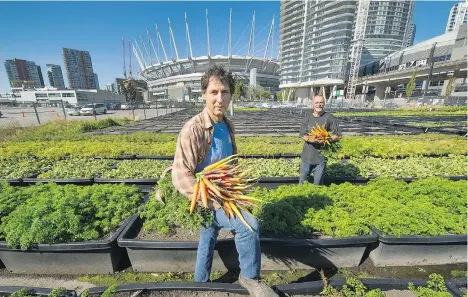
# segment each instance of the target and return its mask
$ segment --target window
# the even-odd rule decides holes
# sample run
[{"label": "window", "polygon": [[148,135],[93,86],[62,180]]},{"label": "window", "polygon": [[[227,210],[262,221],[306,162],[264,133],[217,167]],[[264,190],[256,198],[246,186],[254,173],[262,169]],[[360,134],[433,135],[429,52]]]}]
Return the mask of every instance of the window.
[{"label": "window", "polygon": [[49,98],[55,98],[59,97],[60,98],[61,97],[60,93],[49,93],[48,96],[49,94]]},{"label": "window", "polygon": [[35,96],[37,98],[48,98],[47,94],[41,93],[36,93]]},{"label": "window", "polygon": [[62,93],[62,97],[75,97],[75,94],[73,93]]}]

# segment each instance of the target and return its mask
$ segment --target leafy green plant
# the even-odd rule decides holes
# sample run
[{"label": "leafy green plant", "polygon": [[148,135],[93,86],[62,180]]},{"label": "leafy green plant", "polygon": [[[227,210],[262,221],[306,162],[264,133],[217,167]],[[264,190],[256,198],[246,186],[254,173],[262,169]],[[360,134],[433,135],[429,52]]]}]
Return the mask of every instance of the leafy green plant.
[{"label": "leafy green plant", "polygon": [[39,171],[52,165],[52,163],[50,160],[38,159],[34,159],[29,158],[25,159],[20,159],[0,160],[0,179],[10,179],[26,177],[31,175]]},{"label": "leafy green plant", "polygon": [[351,158],[349,163],[355,166],[360,175],[366,177],[372,176],[395,177],[425,177],[441,175],[448,176],[463,176],[467,174],[466,164],[467,162],[467,156],[452,155],[445,157],[430,158],[420,157],[411,157],[403,159],[362,158]]},{"label": "leafy green plant", "polygon": [[10,296],[11,297],[38,297],[32,293],[27,290],[28,289],[23,288],[17,291],[13,292]]},{"label": "leafy green plant", "polygon": [[142,195],[137,188],[123,185],[105,185],[77,186],[73,185],[59,186],[53,183],[39,184],[25,188],[17,187],[17,191],[25,191],[22,195],[30,195],[29,199],[20,204],[7,216],[3,216],[0,230],[6,239],[10,247],[19,247],[23,250],[40,243],[48,244],[91,240],[101,238],[113,232],[127,218],[136,211],[142,200]]},{"label": "leafy green plant", "polygon": [[375,289],[368,291],[367,287],[358,279],[350,276],[346,276],[346,284],[340,288],[336,288],[329,285],[325,279],[324,282],[324,289],[320,294],[331,297],[385,297],[385,294],[379,289]]},{"label": "leafy green plant", "polygon": [[53,166],[51,170],[41,173],[37,178],[54,178],[58,179],[69,178],[93,178],[99,176],[102,172],[111,168],[116,161],[115,160],[101,159],[103,160],[95,159],[72,158],[72,159],[65,160],[59,161]]},{"label": "leafy green plant", "polygon": [[[75,137],[68,141],[62,140],[6,142],[0,142],[0,159],[25,158],[32,156],[55,160],[68,156],[73,157],[91,157],[95,156],[108,157],[130,154],[172,156],[175,150],[177,135],[141,132],[129,135],[118,136],[114,135],[96,136],[85,135],[82,139]],[[460,136],[437,134],[421,134],[423,135],[348,136],[340,140],[341,147],[339,151],[333,152],[326,152],[327,156],[334,159],[346,156],[358,157],[369,156],[389,158],[416,156],[433,154],[437,155],[448,154],[463,155],[467,153],[466,140]],[[298,137],[236,137],[239,153],[243,155],[260,154],[265,156],[280,153],[301,154],[303,143]]]},{"label": "leafy green plant", "polygon": [[163,171],[168,167],[172,165],[172,161],[166,160],[160,160],[142,159],[140,160],[124,160],[118,163],[116,169],[105,171],[102,175],[103,178],[142,178],[140,179],[149,178],[159,178]]},{"label": "leafy green plant", "polygon": [[113,285],[109,287],[103,292],[104,293],[100,296],[103,297],[114,297],[116,295],[118,287],[118,285]]},{"label": "leafy green plant", "polygon": [[[28,289],[22,288],[17,291],[13,292],[10,296],[11,297],[36,297],[39,296],[35,294],[31,291],[26,290]],[[58,288],[51,290],[51,291],[48,296],[49,297],[65,297],[67,294],[67,290],[64,288]]]},{"label": "leafy green plant", "polygon": [[178,192],[174,187],[172,183],[172,179],[170,173],[163,178],[160,180],[157,187],[161,192],[165,202],[165,204],[153,198],[147,203],[145,209],[140,213],[140,217],[144,219],[143,229],[146,231],[155,231],[164,234],[170,234],[178,227],[186,229],[192,232],[197,232],[201,227],[212,223],[212,216],[211,211],[197,206],[193,214],[188,213],[190,204],[189,200]]},{"label": "leafy green plant", "polygon": [[61,287],[60,288],[56,288],[51,291],[48,296],[49,297],[65,297],[67,294],[67,290],[65,288]]},{"label": "leafy green plant", "polygon": [[292,236],[311,237],[318,235],[323,235],[335,237],[345,237],[370,234],[370,227],[374,226],[385,233],[396,236],[409,235],[431,236],[449,234],[466,234],[467,206],[466,198],[467,194],[467,181],[452,181],[436,177],[426,179],[410,183],[389,178],[380,178],[371,182],[366,186],[357,186],[347,183],[325,187],[318,187],[311,184],[282,186],[274,190],[256,189],[252,195],[265,200],[260,208],[255,210],[255,214],[259,219],[263,236],[271,236],[288,237]]},{"label": "leafy green plant", "polygon": [[409,283],[408,287],[416,296],[421,297],[451,297],[452,295],[447,290],[444,279],[441,275],[435,274],[428,275],[430,279],[427,283],[427,287],[416,287],[413,283]]},{"label": "leafy green plant", "polygon": [[[37,194],[42,193],[48,189],[41,187],[33,188],[35,187],[14,187],[5,182],[0,182],[0,222],[14,210],[19,205],[31,198],[33,194]],[[3,227],[0,223],[0,239],[4,239]]]}]

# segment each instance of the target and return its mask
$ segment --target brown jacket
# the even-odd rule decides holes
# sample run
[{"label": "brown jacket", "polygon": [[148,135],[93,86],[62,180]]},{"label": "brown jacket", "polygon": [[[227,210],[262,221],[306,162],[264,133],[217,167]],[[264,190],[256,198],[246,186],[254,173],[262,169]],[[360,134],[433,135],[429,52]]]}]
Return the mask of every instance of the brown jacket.
[{"label": "brown jacket", "polygon": [[[213,140],[213,133],[214,129],[206,107],[203,111],[192,118],[185,124],[180,133],[178,139],[172,169],[172,180],[173,184],[178,191],[189,199],[192,198],[194,186],[196,182],[195,173],[197,165],[202,163],[209,151]],[[225,116],[224,119],[229,130],[230,135],[233,148],[233,154],[237,154],[237,148],[234,135],[234,126]],[[216,209],[220,205],[215,205]]]}]

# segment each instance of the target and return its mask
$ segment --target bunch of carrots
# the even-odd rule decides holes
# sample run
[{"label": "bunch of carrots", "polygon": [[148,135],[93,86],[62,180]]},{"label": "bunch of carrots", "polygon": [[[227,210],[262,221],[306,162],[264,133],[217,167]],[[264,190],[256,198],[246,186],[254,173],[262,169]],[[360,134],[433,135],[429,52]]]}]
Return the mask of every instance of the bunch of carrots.
[{"label": "bunch of carrots", "polygon": [[308,135],[308,136],[310,139],[314,139],[318,142],[324,144],[330,145],[330,138],[332,134],[332,133],[326,130],[325,125],[321,126],[317,124],[310,132]]},{"label": "bunch of carrots", "polygon": [[237,165],[237,155],[233,155],[208,166],[201,172],[196,174],[197,181],[194,187],[190,208],[190,213],[193,213],[197,202],[201,200],[203,206],[208,207],[209,200],[215,201],[222,206],[228,218],[238,216],[243,223],[252,231],[253,231],[244,218],[240,210],[250,213],[247,207],[258,207],[253,201],[260,201],[260,199],[250,197],[246,195],[256,179],[251,178],[247,176],[248,170],[243,170]]}]

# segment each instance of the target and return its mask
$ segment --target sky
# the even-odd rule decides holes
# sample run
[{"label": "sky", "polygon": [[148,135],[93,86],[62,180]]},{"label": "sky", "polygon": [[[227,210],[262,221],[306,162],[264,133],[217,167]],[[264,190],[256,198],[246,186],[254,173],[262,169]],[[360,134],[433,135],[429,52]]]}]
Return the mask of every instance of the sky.
[{"label": "sky", "polygon": [[[49,85],[46,64],[57,64],[62,66],[65,84],[67,84],[62,55],[62,47],[89,51],[91,56],[94,70],[98,75],[100,88],[104,89],[106,84],[113,82],[116,77],[123,77],[122,39],[126,39],[126,58],[128,67],[128,41],[137,39],[141,49],[140,35],[147,42],[146,29],[150,32],[153,42],[160,58],[163,59],[162,48],[158,46],[155,24],[158,25],[168,58],[175,57],[175,51],[170,42],[168,20],[170,19],[180,59],[186,58],[188,54],[185,29],[184,13],[187,13],[193,56],[207,55],[205,10],[208,9],[211,55],[228,53],[229,12],[232,8],[232,54],[247,55],[252,15],[256,11],[255,36],[255,54],[263,57],[273,17],[274,21],[273,40],[274,46],[269,49],[267,56],[276,58],[278,53],[280,1],[216,1],[200,2],[196,1],[122,2],[10,2],[0,1],[0,87],[0,93],[9,92],[10,88],[4,65],[4,60],[16,58],[32,61],[41,67],[45,84]],[[444,33],[448,15],[455,1],[416,1],[414,16],[416,27],[415,43],[420,42]],[[138,66],[136,59],[132,55],[132,69],[135,74]]]}]

